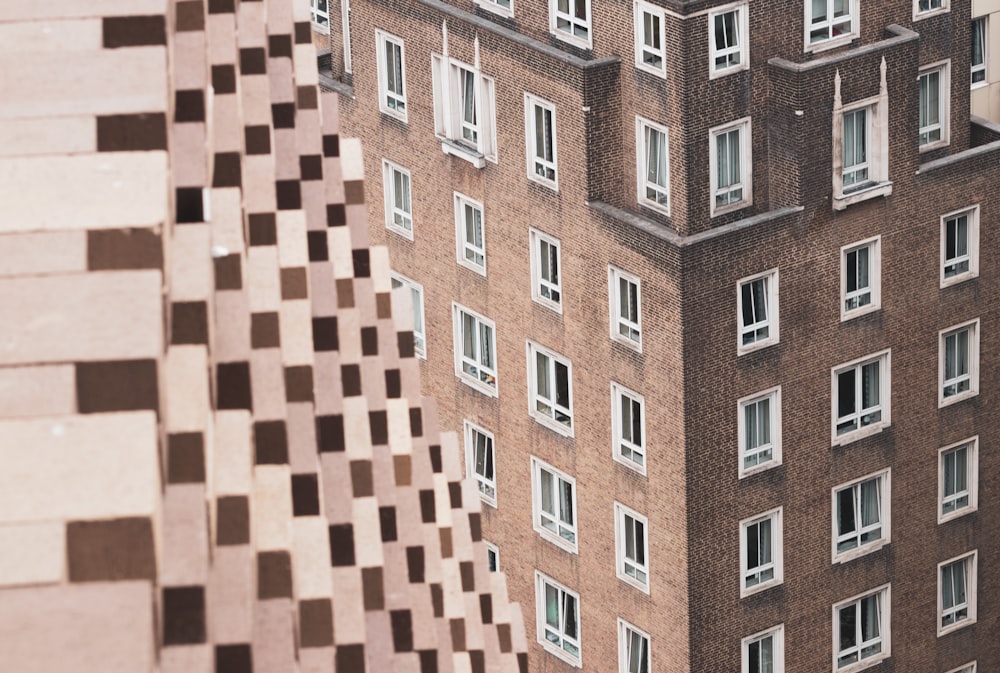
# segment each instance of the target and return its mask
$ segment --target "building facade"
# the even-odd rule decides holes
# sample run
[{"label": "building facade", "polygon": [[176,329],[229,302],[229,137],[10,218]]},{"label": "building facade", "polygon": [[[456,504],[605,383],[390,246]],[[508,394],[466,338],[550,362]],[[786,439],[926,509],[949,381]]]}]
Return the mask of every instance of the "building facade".
[{"label": "building facade", "polygon": [[331,52],[320,83],[340,93],[344,127],[365,144],[366,174],[383,176],[347,198],[367,202],[373,239],[388,246],[397,284],[411,287],[416,309],[415,348],[440,404],[442,425],[465,434],[467,473],[480,482],[485,533],[535,636],[529,659],[534,670],[645,671],[989,671],[1000,667],[996,567],[1000,562],[1000,466],[991,445],[1000,440],[996,390],[1000,359],[996,222],[1000,222],[1000,126],[987,120],[997,75],[996,3],[940,0],[728,2],[604,2],[600,0],[347,0],[328,6]]}]

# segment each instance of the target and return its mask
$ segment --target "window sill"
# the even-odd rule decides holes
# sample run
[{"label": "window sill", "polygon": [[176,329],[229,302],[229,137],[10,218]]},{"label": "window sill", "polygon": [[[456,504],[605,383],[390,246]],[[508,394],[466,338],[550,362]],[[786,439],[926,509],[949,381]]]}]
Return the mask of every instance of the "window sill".
[{"label": "window sill", "polygon": [[745,355],[771,346],[779,344],[779,339],[776,337],[773,337],[746,345],[738,344],[737,351],[739,356]]},{"label": "window sill", "polygon": [[884,421],[879,423],[868,426],[864,428],[840,435],[835,435],[832,442],[832,446],[843,446],[867,437],[881,433],[885,428],[890,427],[890,423]]},{"label": "window sill", "polygon": [[401,113],[395,110],[380,106],[380,113],[385,116],[395,120],[399,121],[404,124],[408,124],[408,119],[406,111]]},{"label": "window sill", "polygon": [[780,459],[772,459],[766,463],[760,464],[748,469],[741,469],[738,476],[739,479],[743,479],[766,471],[777,467],[781,465]]},{"label": "window sill", "polygon": [[641,335],[639,341],[637,342],[631,339],[620,335],[616,333],[611,333],[611,341],[622,345],[640,354],[642,353]]},{"label": "window sill", "polygon": [[968,272],[947,278],[942,278],[940,282],[940,288],[942,289],[960,284],[964,282],[978,277],[978,271]]},{"label": "window sill", "polygon": [[649,586],[624,573],[619,570],[617,574],[618,579],[633,587],[647,595],[650,595],[650,590]]},{"label": "window sill", "polygon": [[783,584],[783,578],[777,578],[767,582],[748,588],[741,584],[740,594],[740,598],[746,598],[772,588]]},{"label": "window sill", "polygon": [[739,65],[717,70],[710,66],[709,77],[709,81],[722,78],[729,75],[744,71],[749,70],[749,64],[744,57],[741,56],[741,62]]},{"label": "window sill", "polygon": [[646,477],[646,466],[645,462],[641,465],[629,459],[623,457],[620,453],[620,450],[617,446],[613,455],[613,459],[624,466],[631,471],[642,476]]},{"label": "window sill", "polygon": [[922,154],[923,153],[929,152],[943,147],[947,147],[950,143],[950,138],[946,138],[934,142],[925,144],[918,147],[918,152]]},{"label": "window sill", "polygon": [[575,657],[556,645],[550,642],[542,636],[537,640],[543,649],[576,668],[582,668],[582,664],[579,657]]},{"label": "window sill", "polygon": [[714,206],[714,199],[710,206],[710,217],[716,217],[743,209],[752,206],[752,198],[748,198],[738,202],[719,207]]},{"label": "window sill", "polygon": [[486,160],[484,155],[473,149],[449,139],[443,139],[441,142],[441,148],[444,153],[464,160],[470,163],[476,168],[481,169],[485,167]]},{"label": "window sill", "polygon": [[533,295],[532,298],[533,302],[544,307],[557,314],[562,315],[563,311],[561,302],[555,302],[538,295]]},{"label": "window sill", "polygon": [[670,217],[670,212],[669,204],[665,206],[655,201],[639,197],[638,202],[641,207],[644,207],[663,215]]},{"label": "window sill", "polygon": [[977,388],[945,398],[939,396],[938,407],[940,409],[947,407],[971,398],[978,396],[979,392]]},{"label": "window sill", "polygon": [[568,552],[574,554],[578,554],[578,544],[569,542],[563,538],[543,527],[537,525],[537,513],[536,515],[536,525],[534,529],[539,535],[543,539]]},{"label": "window sill", "polygon": [[939,511],[938,524],[946,523],[976,512],[978,508],[975,506],[966,506],[959,510],[954,511],[944,515],[940,514],[940,509],[941,503],[938,503]]},{"label": "window sill", "polygon": [[636,69],[664,79],[666,78],[666,73],[665,68],[656,68],[637,61],[635,64]]},{"label": "window sill", "polygon": [[571,45],[585,49],[592,49],[592,42],[590,37],[584,39],[569,33],[554,28],[550,30],[550,34],[557,39]]},{"label": "window sill", "polygon": [[574,433],[572,425],[567,426],[547,416],[532,410],[529,415],[540,424],[552,430],[557,433],[566,437],[573,438]]},{"label": "window sill", "polygon": [[490,498],[483,494],[480,490],[480,499],[482,503],[490,508],[494,509],[498,509],[497,502],[495,498]]},{"label": "window sill", "polygon": [[854,673],[871,667],[883,661],[889,657],[889,654],[884,652],[856,663],[840,668],[836,668],[836,656],[834,660],[834,669],[835,673]]},{"label": "window sill", "polygon": [[512,9],[502,7],[495,3],[488,0],[475,0],[475,4],[485,10],[493,14],[510,19],[514,19],[514,13]]},{"label": "window sill", "polygon": [[990,82],[986,80],[970,84],[970,90],[975,90],[989,87]]},{"label": "window sill", "polygon": [[490,397],[494,398],[498,398],[498,392],[496,386],[492,386],[466,375],[461,372],[456,372],[456,378],[464,384]]},{"label": "window sill", "polygon": [[529,171],[526,176],[530,181],[545,187],[555,192],[558,192],[558,180],[549,180],[541,177]]},{"label": "window sill", "polygon": [[814,43],[806,43],[804,50],[805,53],[817,53],[833,49],[850,44],[854,40],[858,38],[858,34],[854,32],[847,34],[838,36],[826,40],[822,40]]},{"label": "window sill", "polygon": [[943,7],[916,13],[912,16],[914,22],[929,18],[950,12],[950,6],[948,5],[943,6]]},{"label": "window sill", "polygon": [[[950,625],[946,627],[939,627],[937,635],[939,637],[958,631],[967,626],[975,624],[977,620],[975,616],[972,616],[961,621],[955,624]],[[938,620],[940,620],[940,615],[938,615]]]},{"label": "window sill", "polygon": [[487,274],[485,266],[480,266],[472,263],[468,261],[463,258],[458,258],[457,263],[462,267],[468,269],[485,278]]},{"label": "window sill", "polygon": [[386,229],[396,234],[397,235],[410,241],[414,241],[414,236],[412,230],[408,230],[394,225],[386,224]]},{"label": "window sill", "polygon": [[890,544],[890,540],[883,538],[851,550],[839,553],[834,552],[832,560],[833,564],[843,564],[875,552]]},{"label": "window sill", "polygon": [[854,191],[834,195],[833,200],[833,206],[834,210],[844,210],[850,205],[881,196],[885,197],[891,195],[893,183],[890,180],[885,182],[875,183]]},{"label": "window sill", "polygon": [[850,312],[842,310],[841,317],[841,322],[846,322],[862,316],[880,311],[880,302],[873,302],[871,305],[849,311]]},{"label": "window sill", "polygon": [[321,24],[315,22],[311,22],[311,27],[313,32],[319,33],[325,35],[329,35],[330,33],[329,26],[325,26]]}]

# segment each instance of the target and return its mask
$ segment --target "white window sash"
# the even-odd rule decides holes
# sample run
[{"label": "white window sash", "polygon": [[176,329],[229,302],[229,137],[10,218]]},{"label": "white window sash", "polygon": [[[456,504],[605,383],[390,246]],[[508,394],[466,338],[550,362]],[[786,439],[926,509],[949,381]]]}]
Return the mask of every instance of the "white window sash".
[{"label": "white window sash", "polygon": [[[772,461],[774,457],[774,437],[775,397],[771,394],[744,404],[742,409],[744,428],[744,448],[742,458],[742,465],[744,470],[749,470]],[[766,405],[766,410],[761,410],[761,405]]]},{"label": "white window sash", "polygon": [[969,592],[969,558],[965,558],[943,566],[941,570],[941,595],[942,607],[940,628],[953,626],[970,618]]},{"label": "white window sash", "polygon": [[844,626],[844,613],[849,610],[854,612],[853,625],[853,645],[838,650],[837,657],[838,669],[877,655],[882,652],[882,612],[881,599],[882,593],[878,592],[858,599],[847,605],[839,606],[838,611],[838,629],[839,641],[843,643],[843,634],[840,629]]},{"label": "white window sash", "polygon": [[[550,0],[553,8],[553,27],[556,33],[561,33],[579,41],[583,41],[589,44],[591,37],[591,16],[589,0]],[[582,8],[584,17],[578,16]]]},{"label": "white window sash", "polygon": [[845,190],[855,189],[871,180],[870,170],[872,129],[871,124],[871,110],[867,107],[845,112],[842,117],[844,127],[843,138],[843,185]]},{"label": "white window sash", "polygon": [[[844,260],[845,266],[844,312],[855,311],[864,308],[873,304],[875,299],[873,289],[875,279],[874,274],[875,252],[873,243],[867,243],[846,251]],[[851,268],[853,255],[853,273]],[[853,283],[854,289],[849,289]]]},{"label": "white window sash", "polygon": [[[722,71],[737,67],[742,64],[742,8],[737,8],[732,10],[713,15],[712,20],[713,70]],[[726,20],[729,16],[733,17],[731,26]]]},{"label": "white window sash", "polygon": [[943,112],[942,108],[945,97],[942,92],[943,74],[942,69],[935,69],[919,74],[919,144],[922,146],[936,143],[943,140]]},{"label": "white window sash", "polygon": [[968,442],[944,451],[941,455],[941,477],[942,483],[941,516],[950,515],[974,507],[973,497],[974,463],[974,442]]},{"label": "white window sash", "polygon": [[[561,362],[554,357],[535,349],[535,381],[536,385],[535,392],[536,401],[535,410],[570,428],[572,420],[572,412],[570,406],[558,402],[558,390],[565,387],[568,392],[570,383],[568,365]],[[560,384],[560,379],[565,379],[565,385]]]},{"label": "white window sash", "polygon": [[476,426],[467,423],[467,440],[471,474],[477,482],[480,493],[491,505],[496,503],[495,449],[493,435]]},{"label": "white window sash", "polygon": [[[838,436],[881,422],[884,378],[882,371],[882,360],[878,359],[856,365],[837,372],[838,390],[838,406],[841,398],[839,387],[842,375],[853,371],[853,402],[854,410],[837,417],[837,432]],[[866,371],[875,373],[875,382],[871,385],[871,373],[866,375]],[[867,391],[865,387],[866,380],[869,384]],[[865,407],[866,397],[870,403]],[[874,365],[874,369],[865,369]]]},{"label": "white window sash", "polygon": [[410,289],[413,315],[413,329],[415,354],[421,358],[426,358],[426,337],[424,319],[423,287],[419,284],[392,271],[390,278],[392,288],[405,287]]},{"label": "white window sash", "polygon": [[740,290],[742,296],[744,287],[749,287],[749,293],[742,297],[742,315],[741,340],[743,346],[748,346],[760,341],[764,341],[770,338],[768,307],[769,294],[768,277],[761,277],[742,283]]},{"label": "white window sash", "polygon": [[[882,477],[875,477],[836,491],[834,516],[837,526],[836,552],[839,554],[860,548],[883,539],[883,516],[882,512],[884,499],[882,494],[883,482]],[[843,493],[848,493],[851,500],[851,524],[854,530],[842,530],[848,522],[841,519],[841,499]],[[874,497],[874,504],[870,501]]]},{"label": "white window sash", "polygon": [[616,456],[635,465],[641,469],[645,469],[645,433],[644,403],[641,397],[635,396],[619,386],[613,384],[614,395],[613,399],[616,430]]},{"label": "white window sash", "polygon": [[988,28],[986,16],[972,19],[971,34],[972,46],[971,44],[970,73],[972,87],[980,86],[987,83],[988,42],[987,37]]},{"label": "white window sash", "polygon": [[329,33],[329,13],[328,0],[310,0],[310,6],[312,23],[321,27],[324,33]]},{"label": "white window sash", "polygon": [[809,46],[846,37],[854,33],[854,23],[856,12],[856,0],[805,0],[807,13],[806,41]]},{"label": "white window sash", "polygon": [[539,524],[555,536],[561,538],[571,545],[577,545],[576,511],[575,488],[573,483],[562,478],[559,474],[539,465],[537,469],[539,504]]},{"label": "white window sash", "polygon": [[971,272],[971,247],[970,242],[972,212],[964,212],[945,219],[944,279],[950,278]]}]

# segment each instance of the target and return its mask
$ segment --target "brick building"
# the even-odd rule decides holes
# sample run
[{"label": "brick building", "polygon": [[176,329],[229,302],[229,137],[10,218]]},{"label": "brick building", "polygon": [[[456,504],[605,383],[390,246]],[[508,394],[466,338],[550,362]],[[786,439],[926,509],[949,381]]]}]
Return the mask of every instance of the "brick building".
[{"label": "brick building", "polygon": [[388,246],[397,283],[412,288],[423,373],[441,404],[441,425],[465,434],[467,472],[480,482],[486,539],[525,611],[533,670],[646,671],[990,671],[1000,669],[999,475],[1000,285],[1000,119],[991,103],[1000,69],[998,2],[948,0],[725,2],[562,0],[346,0],[326,6],[331,50],[320,84],[339,93],[344,126],[365,143],[366,174],[383,176],[347,199],[367,202],[373,239]]}]

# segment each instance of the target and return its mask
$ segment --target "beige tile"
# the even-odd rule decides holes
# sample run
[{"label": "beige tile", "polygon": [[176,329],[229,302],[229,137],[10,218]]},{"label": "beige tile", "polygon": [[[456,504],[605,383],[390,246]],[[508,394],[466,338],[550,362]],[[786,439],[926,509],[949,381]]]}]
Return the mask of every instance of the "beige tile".
[{"label": "beige tile", "polygon": [[21,21],[33,19],[46,19],[53,16],[69,18],[78,17],[96,17],[107,16],[164,14],[167,9],[167,0],[87,0],[83,2],[76,0],[50,0],[44,3],[24,2],[8,2],[0,3],[0,21]]},{"label": "beige tile", "polygon": [[[173,135],[171,140],[173,147],[171,158],[173,165],[173,176],[175,184],[185,186],[200,186],[208,183],[207,133],[205,123],[198,123],[186,122],[173,124],[172,131]],[[194,225],[184,224],[186,228]]]},{"label": "beige tile", "polygon": [[17,53],[51,51],[72,52],[102,49],[102,20],[93,18],[78,20],[46,20],[11,23],[0,23],[0,52],[12,52]]},{"label": "beige tile", "polygon": [[173,86],[174,90],[195,89],[207,89],[208,70],[205,33],[200,31],[184,31],[173,33],[174,46],[172,51],[173,63]]},{"label": "beige tile", "polygon": [[255,574],[256,560],[254,552],[250,545],[215,547],[213,551],[214,558],[210,571],[210,579],[206,594],[206,604],[213,607],[208,612],[209,631],[215,643],[246,643],[251,640],[253,628],[252,619],[256,587]]},{"label": "beige tile", "polygon": [[299,267],[306,266],[309,262],[305,217],[302,211],[296,210],[294,211],[282,211],[277,214],[277,234],[279,259],[281,267]]},{"label": "beige tile", "polygon": [[254,522],[257,550],[286,550],[292,547],[292,533],[291,529],[292,507],[290,468],[286,465],[263,465],[254,467],[254,499],[255,503]]},{"label": "beige tile", "polygon": [[337,644],[358,643],[364,643],[366,639],[361,573],[360,568],[353,566],[347,567],[332,567],[331,572],[333,584],[337,589],[337,594],[333,602],[333,612],[334,631]]},{"label": "beige tile", "polygon": [[165,382],[163,388],[166,399],[164,404],[160,403],[165,416],[165,425],[169,432],[202,431],[208,425],[211,406],[209,394],[209,366],[206,347],[198,345],[173,346],[168,350],[164,364]]},{"label": "beige tile", "polygon": [[15,156],[83,153],[96,151],[96,123],[94,118],[90,116],[16,119],[7,120],[0,127],[0,156]]},{"label": "beige tile", "polygon": [[293,523],[294,538],[293,553],[293,584],[296,598],[299,600],[311,598],[330,598],[332,591],[330,573],[329,539],[326,521],[320,516],[296,517]]},{"label": "beige tile", "polygon": [[0,367],[0,417],[54,416],[73,414],[76,410],[76,400],[74,367],[70,365]]},{"label": "beige tile", "polygon": [[280,332],[282,356],[285,365],[305,365],[312,364],[313,360],[310,305],[308,299],[286,301],[282,302],[280,313]]},{"label": "beige tile", "polygon": [[210,644],[200,644],[198,645],[174,645],[160,649],[160,673],[214,673],[214,647]]},{"label": "beige tile", "polygon": [[211,193],[211,203],[212,245],[225,247],[231,254],[241,250],[244,245],[244,235],[241,188],[236,187],[212,188]]},{"label": "beige tile", "polygon": [[207,581],[208,570],[210,563],[208,555],[209,539],[206,515],[206,494],[204,484],[175,484],[167,487],[164,493],[162,511],[162,543],[160,555],[161,563],[159,581],[162,586],[204,585]]},{"label": "beige tile", "polygon": [[278,259],[278,252],[276,246],[255,246],[247,249],[247,270],[246,277],[248,285],[248,298],[251,311],[256,312],[270,312],[279,310],[281,302],[281,292]]},{"label": "beige tile", "polygon": [[289,599],[257,601],[254,611],[253,670],[259,673],[283,673],[296,670],[293,616]]},{"label": "beige tile", "polygon": [[172,251],[170,258],[170,292],[172,301],[196,301],[205,300],[214,294],[214,274],[211,255],[211,229],[209,224],[186,224],[174,228]]},{"label": "beige tile", "polygon": [[316,66],[316,56],[315,47],[310,43],[294,45],[294,50],[293,57],[295,69],[295,80],[298,86],[311,85],[318,85],[318,70]]},{"label": "beige tile", "polygon": [[354,536],[356,564],[361,567],[374,567],[383,565],[383,545],[381,539],[381,529],[379,519],[379,500],[374,497],[354,498]]},{"label": "beige tile", "polygon": [[65,573],[65,528],[62,522],[54,521],[31,524],[10,524],[0,525],[0,586],[53,583],[63,581]]},{"label": "beige tile", "polygon": [[252,486],[252,473],[253,457],[251,441],[251,418],[249,412],[242,410],[215,411],[213,458],[212,469],[215,495],[225,495],[248,494]]}]

